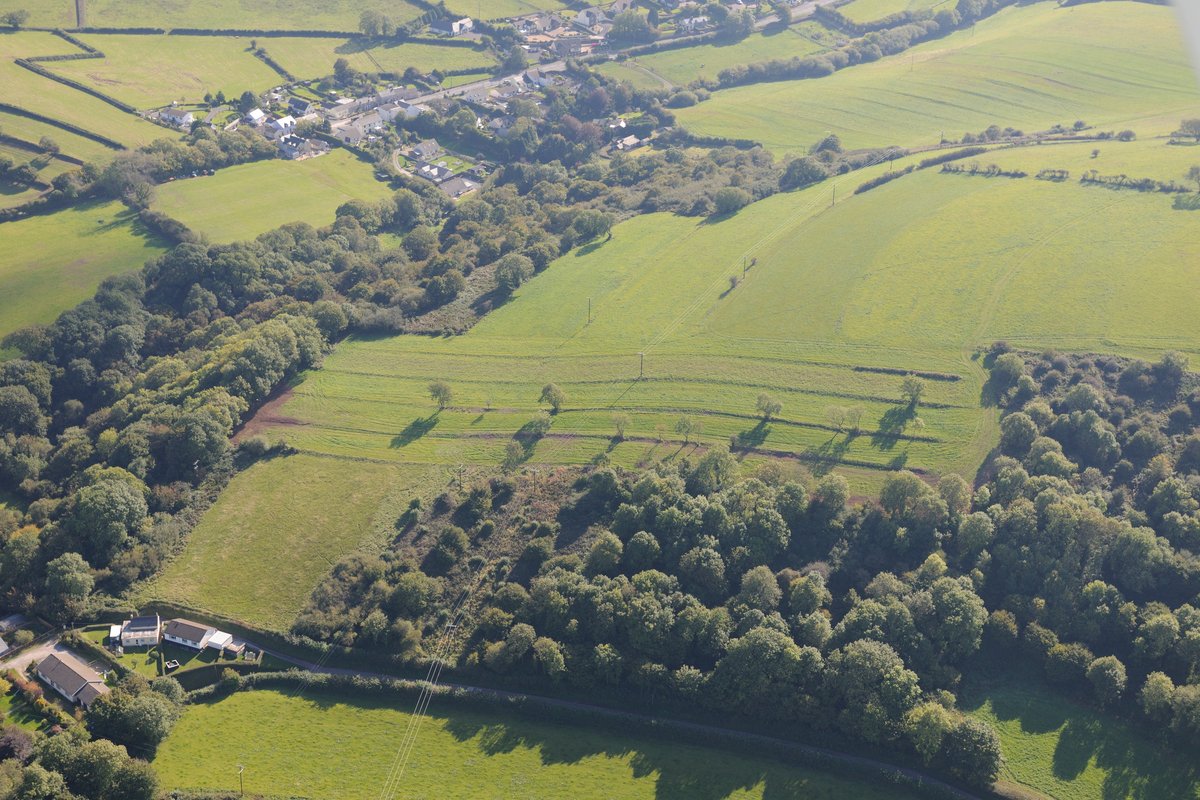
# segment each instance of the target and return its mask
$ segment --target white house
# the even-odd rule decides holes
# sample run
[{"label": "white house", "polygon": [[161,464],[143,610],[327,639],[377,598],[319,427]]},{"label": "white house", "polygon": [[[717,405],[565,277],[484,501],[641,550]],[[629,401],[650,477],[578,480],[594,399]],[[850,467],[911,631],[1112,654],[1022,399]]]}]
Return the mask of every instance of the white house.
[{"label": "white house", "polygon": [[266,118],[266,113],[259,108],[255,108],[248,112],[244,118],[246,122],[257,127],[258,126],[262,125]]},{"label": "white house", "polygon": [[424,161],[428,161],[440,154],[442,152],[442,148],[434,138],[422,141],[412,148],[411,155],[417,159]]},{"label": "white house", "polygon": [[163,629],[163,640],[199,650],[205,649],[211,638],[219,632],[211,627],[184,619],[174,619],[167,622]]},{"label": "white house", "polygon": [[161,629],[161,622],[158,614],[137,617],[123,622],[120,634],[120,643],[122,647],[137,647],[158,645]]},{"label": "white house", "polygon": [[169,108],[162,110],[159,114],[160,120],[180,129],[189,130],[195,121],[195,118],[192,112],[181,109]]},{"label": "white house", "polygon": [[38,663],[36,670],[39,678],[54,689],[69,701],[87,707],[97,698],[109,691],[102,676],[68,653],[63,652],[50,655]]},{"label": "white house", "polygon": [[465,17],[456,19],[452,18],[440,18],[431,23],[431,28],[434,32],[445,34],[451,36],[456,36],[473,31],[473,20]]},{"label": "white house", "polygon": [[273,135],[283,135],[292,131],[296,125],[296,121],[291,115],[287,115],[281,118],[272,120],[266,125]]}]

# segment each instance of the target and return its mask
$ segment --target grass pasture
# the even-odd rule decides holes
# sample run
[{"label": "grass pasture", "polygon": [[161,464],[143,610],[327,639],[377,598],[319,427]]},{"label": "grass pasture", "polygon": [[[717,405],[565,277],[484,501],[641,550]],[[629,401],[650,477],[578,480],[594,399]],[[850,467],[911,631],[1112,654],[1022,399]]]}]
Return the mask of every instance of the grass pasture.
[{"label": "grass pasture", "polygon": [[772,59],[784,59],[812,54],[825,48],[811,36],[809,27],[802,25],[753,35],[732,44],[709,44],[655,53],[638,57],[635,63],[676,85],[685,85],[699,78],[715,79],[721,70],[737,65]]},{"label": "grass pasture", "polygon": [[939,4],[939,0],[853,0],[837,9],[852,21],[860,23],[870,22],[894,14],[906,11],[917,11],[928,10]]},{"label": "grass pasture", "polygon": [[258,29],[356,31],[361,13],[366,10],[381,11],[399,23],[421,16],[420,8],[403,0],[174,0],[170,3],[159,0],[86,0],[87,25],[102,27],[140,27],[222,29],[244,29],[250,27]]},{"label": "grass pasture", "polygon": [[850,67],[823,79],[755,84],[716,92],[708,102],[676,111],[680,122],[695,133],[756,139],[777,152],[800,152],[832,130],[847,147],[935,144],[942,133],[953,138],[994,124],[1033,131],[1079,119],[1104,128],[1134,127],[1141,134],[1170,132],[1182,117],[1200,112],[1200,92],[1182,46],[1171,8],[1131,2],[1112,2],[1063,7],[1041,2],[1005,10],[975,26],[873,63]]},{"label": "grass pasture", "polygon": [[325,156],[298,161],[270,160],[234,166],[219,171],[213,176],[181,180],[157,186],[154,208],[182,221],[194,230],[208,234],[214,241],[227,242],[251,238],[289,222],[302,221],[318,226],[332,223],[336,207],[353,198],[380,199],[389,194],[386,185],[376,180],[371,167],[344,150],[336,149]]},{"label": "grass pasture", "polygon": [[[128,146],[143,144],[172,134],[166,130],[119,109],[85,93],[29,71],[15,64],[13,59],[35,55],[51,55],[78,52],[71,44],[48,33],[31,31],[0,34],[0,84],[3,88],[3,101],[50,118],[72,123],[82,128],[108,137]],[[52,65],[71,62],[46,62]]]},{"label": "grass pasture", "polygon": [[1184,754],[1146,742],[1144,733],[1117,719],[1075,702],[1045,688],[1037,676],[1028,676],[1019,680],[1014,676],[1004,680],[967,687],[961,704],[965,711],[993,725],[1000,736],[1005,760],[1000,780],[1057,800],[1113,800],[1132,797],[1140,800],[1200,798],[1200,770],[1195,763],[1189,765]]},{"label": "grass pasture", "polygon": [[[667,741],[590,724],[586,726],[537,722],[491,711],[441,710],[436,699],[420,727],[403,779],[401,795],[412,800],[559,797],[662,800],[749,800],[759,798],[910,800],[908,792],[720,749]],[[153,763],[164,787],[232,790],[239,786],[234,764],[243,764],[246,792],[293,793],[318,800],[364,800],[378,796],[410,718],[411,702],[366,701],[326,693],[295,697],[274,690],[240,692],[218,702],[191,705],[160,749]]]},{"label": "grass pasture", "polygon": [[222,91],[230,98],[236,98],[248,89],[258,93],[278,84],[281,80],[277,73],[249,52],[249,39],[237,37],[118,35],[84,35],[83,40],[105,53],[106,58],[50,63],[47,68],[139,108],[149,108],[167,105],[174,101],[192,103],[201,101],[206,93]]},{"label": "grass pasture", "polygon": [[48,136],[56,141],[60,146],[62,153],[87,161],[103,163],[118,152],[102,144],[54,126],[11,113],[0,111],[0,133],[35,144],[44,136]]},{"label": "grass pasture", "polygon": [[[840,179],[838,205],[828,209],[829,184],[764,200],[723,221],[702,221],[664,215],[643,216],[617,226],[613,239],[566,255],[463,337],[402,337],[346,342],[297,388],[282,413],[307,423],[283,432],[298,449],[343,458],[433,464],[500,463],[507,442],[535,413],[541,385],[556,381],[569,397],[549,435],[526,452],[531,463],[583,463],[606,451],[615,462],[631,465],[690,452],[674,425],[686,413],[701,421],[700,442],[719,445],[737,434],[761,453],[790,456],[821,469],[840,462],[860,491],[876,484],[883,470],[903,467],[971,475],[994,442],[994,412],[979,407],[981,371],[970,354],[1000,337],[1021,346],[1156,355],[1169,348],[1197,353],[1200,329],[1189,300],[1200,292],[1200,277],[1186,267],[1200,256],[1191,213],[1173,210],[1170,197],[1055,183],[917,172],[861,195],[849,194],[870,170]],[[908,371],[950,374],[956,381],[930,380],[918,424],[898,402],[899,374]],[[848,406],[862,409],[861,434],[841,433],[830,426],[829,409]],[[435,415],[425,389],[432,380],[447,380],[456,392],[453,406]],[[755,397],[765,390],[783,403],[782,415],[765,425],[754,416]],[[626,442],[612,442],[614,413],[631,416]],[[1019,153],[1057,163],[1068,151],[1046,146]],[[759,262],[731,292],[728,280],[751,256]],[[1158,143],[1125,144],[1135,161]],[[1063,291],[1080,300],[1067,310],[1057,301]],[[646,352],[645,376],[638,380],[638,352]],[[1122,144],[1105,145],[1115,159]]]},{"label": "grass pasture", "polygon": [[437,481],[442,470],[362,462],[350,471],[334,460],[301,455],[264,461],[237,475],[190,537],[185,551],[146,590],[147,598],[161,598],[209,610],[259,626],[286,631],[316,585],[340,558],[361,547],[380,544],[409,499],[426,484]]},{"label": "grass pasture", "polygon": [[488,69],[496,64],[489,54],[469,48],[417,43],[374,44],[360,40],[333,38],[289,37],[258,39],[259,46],[265,48],[268,54],[291,73],[302,79],[317,78],[332,74],[334,61],[343,57],[357,70],[374,73],[384,71],[402,73],[411,66],[427,71],[433,70]]},{"label": "grass pasture", "polygon": [[146,230],[120,202],[88,202],[47,215],[0,224],[0,234],[5,244],[0,253],[0,337],[27,325],[51,322],[60,313],[91,297],[100,281],[105,277],[138,269],[150,258],[163,251],[164,245]]}]

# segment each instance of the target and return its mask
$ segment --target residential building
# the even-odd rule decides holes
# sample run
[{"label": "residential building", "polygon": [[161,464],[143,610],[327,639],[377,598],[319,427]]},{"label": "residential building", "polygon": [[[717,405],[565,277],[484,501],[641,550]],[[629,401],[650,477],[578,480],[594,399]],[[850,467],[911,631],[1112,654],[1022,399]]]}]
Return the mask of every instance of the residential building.
[{"label": "residential building", "polygon": [[164,122],[178,128],[185,130],[190,129],[195,121],[194,113],[182,109],[168,108],[159,112],[159,119]]},{"label": "residential building", "polygon": [[244,118],[246,122],[256,127],[262,125],[266,119],[266,114],[261,108],[255,108],[246,114]]},{"label": "residential building", "polygon": [[308,157],[312,157],[326,154],[330,149],[329,144],[318,139],[307,139],[295,134],[289,134],[280,138],[278,143],[282,156],[292,160]]},{"label": "residential building", "polygon": [[157,614],[141,616],[124,621],[121,627],[119,640],[122,647],[146,647],[159,644],[161,629],[161,620]]},{"label": "residential building", "polygon": [[462,176],[457,176],[444,181],[438,185],[441,191],[453,199],[456,199],[477,189],[480,184],[469,178]]},{"label": "residential building", "polygon": [[453,176],[453,171],[446,167],[441,165],[424,163],[419,165],[415,173],[418,176],[435,183],[440,183],[447,180]]},{"label": "residential building", "polygon": [[442,148],[434,138],[422,141],[412,148],[411,153],[414,158],[424,161],[428,161],[440,154],[442,152]]},{"label": "residential building", "polygon": [[184,619],[174,619],[167,622],[163,629],[163,640],[199,650],[205,649],[210,639],[219,632],[211,627]]},{"label": "residential building", "polygon": [[444,17],[436,20],[431,23],[430,27],[436,33],[452,36],[458,36],[473,31],[473,20],[467,17],[461,18],[454,18]]},{"label": "residential building", "polygon": [[109,692],[103,677],[78,659],[68,653],[62,652],[51,654],[37,664],[36,671],[39,678],[72,703],[79,704],[86,708],[97,698]]},{"label": "residential building", "polygon": [[281,118],[271,120],[267,125],[269,133],[272,137],[276,137],[284,135],[291,132],[296,127],[296,121],[292,116],[288,115]]},{"label": "residential building", "polygon": [[288,103],[288,110],[289,114],[295,117],[300,117],[313,112],[316,108],[315,104],[308,100],[294,96],[289,98]]}]

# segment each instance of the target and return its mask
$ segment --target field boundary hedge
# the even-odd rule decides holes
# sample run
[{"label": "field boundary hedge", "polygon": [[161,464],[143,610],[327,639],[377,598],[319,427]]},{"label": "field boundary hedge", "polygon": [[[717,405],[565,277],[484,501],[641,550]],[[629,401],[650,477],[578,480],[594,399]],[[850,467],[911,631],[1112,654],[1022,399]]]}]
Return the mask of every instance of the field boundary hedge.
[{"label": "field boundary hedge", "polygon": [[37,154],[49,156],[54,160],[62,161],[77,166],[82,166],[85,162],[81,159],[61,152],[55,153],[47,153],[36,143],[5,134],[0,133],[0,143],[5,143],[22,150],[33,152]]},{"label": "field boundary hedge", "polygon": [[295,83],[298,79],[272,57],[269,54],[263,47],[256,47],[250,51],[253,56],[261,61],[269,67],[289,83]]},{"label": "field boundary hedge", "polygon": [[[46,69],[28,59],[18,58],[14,62],[19,66],[39,75],[90,95],[120,110],[130,114],[137,115],[137,109],[132,106],[84,84]],[[91,58],[96,56],[86,56]]]}]

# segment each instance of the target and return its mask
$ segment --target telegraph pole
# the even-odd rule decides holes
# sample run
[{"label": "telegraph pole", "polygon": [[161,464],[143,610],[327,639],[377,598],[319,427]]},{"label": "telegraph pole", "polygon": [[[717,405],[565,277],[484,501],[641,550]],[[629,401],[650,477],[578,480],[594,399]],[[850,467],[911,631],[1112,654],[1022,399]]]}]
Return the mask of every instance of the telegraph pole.
[{"label": "telegraph pole", "polygon": [[588,301],[588,324],[590,325],[592,318],[592,300],[589,296]]},{"label": "telegraph pole", "polygon": [[644,352],[639,352],[639,380],[644,376]]},{"label": "telegraph pole", "polygon": [[238,764],[238,771],[240,791],[240,795],[244,798],[244,777],[243,775],[245,767],[244,765]]}]

